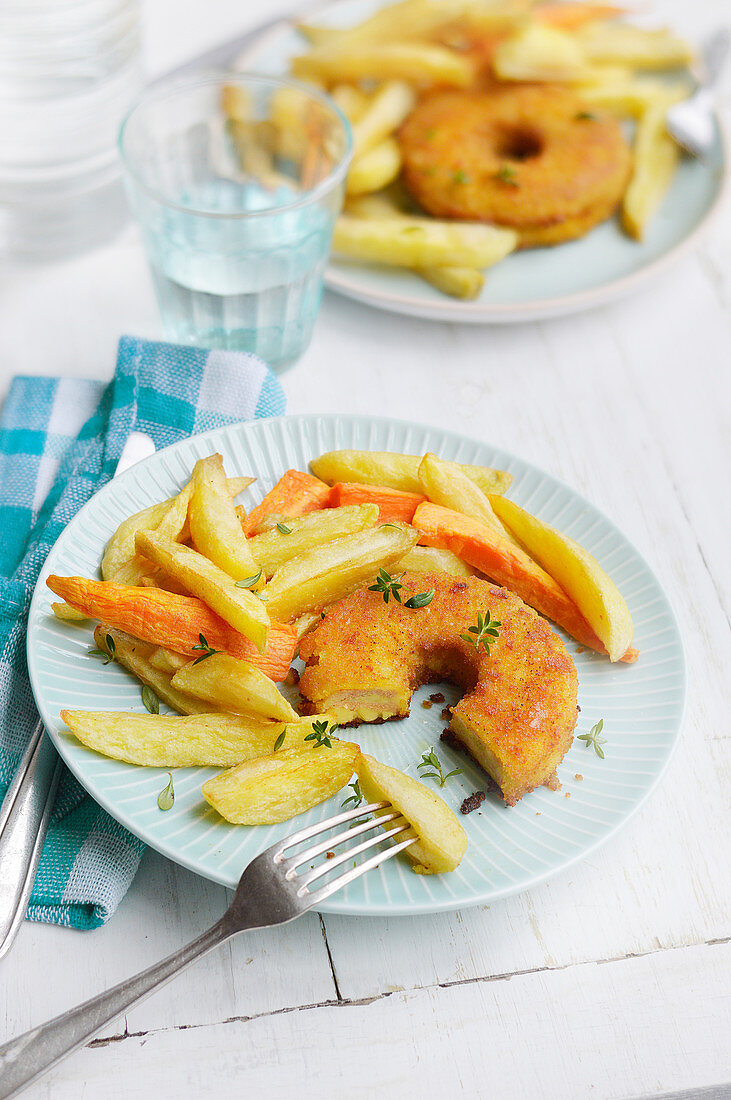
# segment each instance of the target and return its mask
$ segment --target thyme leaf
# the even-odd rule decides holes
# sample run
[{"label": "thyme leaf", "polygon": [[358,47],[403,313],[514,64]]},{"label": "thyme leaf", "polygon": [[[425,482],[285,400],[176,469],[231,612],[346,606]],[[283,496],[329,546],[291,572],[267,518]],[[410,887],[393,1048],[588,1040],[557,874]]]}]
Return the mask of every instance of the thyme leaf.
[{"label": "thyme leaf", "polygon": [[157,800],[158,807],[163,811],[171,809],[174,803],[175,799],[172,774],[168,771],[169,781],[165,788],[159,794]]}]

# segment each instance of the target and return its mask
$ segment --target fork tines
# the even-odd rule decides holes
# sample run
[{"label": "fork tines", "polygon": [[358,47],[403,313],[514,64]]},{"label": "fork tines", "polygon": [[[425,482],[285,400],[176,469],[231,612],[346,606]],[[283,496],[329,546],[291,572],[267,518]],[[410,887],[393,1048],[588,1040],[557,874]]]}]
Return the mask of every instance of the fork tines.
[{"label": "fork tines", "polygon": [[[274,862],[284,871],[284,876],[296,890],[298,896],[309,905],[316,904],[352,881],[394,856],[415,842],[416,837],[412,836],[396,844],[382,844],[410,830],[410,826],[398,810],[393,809],[389,802],[376,802],[346,811],[291,835],[281,842],[278,850],[273,855]],[[288,857],[283,854],[286,850],[303,841],[327,832],[336,826],[355,821],[367,814],[389,810],[323,839],[309,847]],[[311,883],[337,867],[368,851],[381,848],[374,854],[313,892],[307,889]],[[298,875],[297,868],[343,843],[354,839],[377,828],[380,832],[310,868],[307,872]],[[394,821],[394,826],[382,832],[382,826]]]}]

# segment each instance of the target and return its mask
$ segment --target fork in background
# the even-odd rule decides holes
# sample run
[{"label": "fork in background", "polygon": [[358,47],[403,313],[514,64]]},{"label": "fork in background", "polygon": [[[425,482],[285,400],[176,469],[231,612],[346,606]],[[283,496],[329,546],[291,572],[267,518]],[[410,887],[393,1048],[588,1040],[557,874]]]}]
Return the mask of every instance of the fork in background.
[{"label": "fork in background", "polygon": [[[48,1022],[0,1046],[0,1100],[6,1100],[80,1046],[90,1039],[99,1029],[162,986],[188,965],[244,930],[282,924],[294,920],[364,874],[400,853],[417,840],[413,835],[392,844],[395,838],[411,829],[399,811],[384,801],[345,811],[284,838],[256,857],[243,871],[230,907],[217,923],[186,946],[146,970]],[[312,862],[337,847],[392,822],[389,828],[319,862]],[[342,832],[316,839],[336,826],[345,824],[378,810],[379,816],[345,828]],[[355,865],[311,891],[309,886],[350,860]],[[288,857],[285,851],[309,839],[317,842]],[[310,866],[302,874],[296,872],[304,863]],[[361,863],[356,858],[372,851]]]},{"label": "fork in background", "polygon": [[666,114],[666,130],[674,140],[693,156],[703,157],[711,151],[715,138],[715,89],[723,68],[731,39],[728,29],[723,28],[715,33],[706,43],[702,52],[702,68],[700,84],[693,95],[671,107]]}]

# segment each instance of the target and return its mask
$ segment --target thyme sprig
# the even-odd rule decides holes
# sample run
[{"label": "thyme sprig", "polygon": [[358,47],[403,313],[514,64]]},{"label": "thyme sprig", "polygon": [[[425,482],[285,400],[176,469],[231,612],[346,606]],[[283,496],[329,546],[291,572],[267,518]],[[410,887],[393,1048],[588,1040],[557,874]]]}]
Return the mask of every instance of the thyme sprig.
[{"label": "thyme sprig", "polygon": [[363,797],[358,778],[353,783],[349,784],[349,789],[353,790],[353,794],[341,802],[341,807],[344,808],[352,803],[352,808],[357,808],[363,800]]},{"label": "thyme sprig", "polygon": [[277,531],[284,535],[287,535],[291,533],[292,529],[287,526],[283,523],[277,523],[276,526]]},{"label": "thyme sprig", "polygon": [[106,650],[99,648],[93,648],[88,650],[88,656],[101,660],[105,665],[116,660],[116,645],[111,634],[107,633],[104,639]]},{"label": "thyme sprig", "polygon": [[503,164],[495,174],[495,178],[501,182],[516,188],[520,186],[515,169],[510,164]]},{"label": "thyme sprig", "polygon": [[219,652],[209,645],[205,637],[202,633],[199,633],[199,638],[200,644],[193,647],[193,651],[203,651],[200,656],[194,660],[193,664],[196,665],[200,663],[216,653]]},{"label": "thyme sprig", "polygon": [[335,723],[330,722],[326,719],[313,722],[312,728],[312,732],[303,739],[306,741],[314,741],[316,747],[323,747],[332,748],[331,736],[339,726]]},{"label": "thyme sprig", "polygon": [[469,633],[460,634],[459,637],[470,644],[474,645],[478,651],[481,644],[487,653],[490,654],[490,646],[499,635],[498,628],[502,625],[500,621],[492,619],[489,608],[485,615],[478,613],[477,625],[469,627]]},{"label": "thyme sprig", "polygon": [[462,773],[462,769],[454,769],[445,775],[443,771],[442,765],[433,748],[427,752],[423,753],[421,762],[417,765],[417,769],[420,773],[420,778],[425,779],[433,779],[439,783],[440,788],[443,788],[447,780],[451,777]]},{"label": "thyme sprig", "polygon": [[398,578],[392,577],[385,569],[381,568],[378,573],[375,584],[369,587],[369,591],[377,592],[382,594],[385,603],[389,603],[389,599],[392,595],[396,602],[401,603],[400,591],[403,586],[398,582]]},{"label": "thyme sprig", "polygon": [[285,727],[279,735],[276,740],[273,747],[273,752],[276,753],[282,746],[284,742],[287,731],[287,727]]},{"label": "thyme sprig", "polygon": [[601,746],[606,744],[607,739],[600,736],[603,729],[603,719],[600,719],[591,729],[589,733],[578,735],[577,739],[585,742],[585,747],[593,746],[596,755],[603,759],[605,758],[605,752]]}]

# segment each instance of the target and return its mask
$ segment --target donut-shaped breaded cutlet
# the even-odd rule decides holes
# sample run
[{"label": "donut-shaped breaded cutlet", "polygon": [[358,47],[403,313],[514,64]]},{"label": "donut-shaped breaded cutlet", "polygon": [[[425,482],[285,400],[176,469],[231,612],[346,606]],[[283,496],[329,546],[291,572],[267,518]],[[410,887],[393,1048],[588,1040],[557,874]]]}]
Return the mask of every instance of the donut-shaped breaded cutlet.
[{"label": "donut-shaped breaded cutlet", "polygon": [[519,230],[522,247],[560,243],[583,235],[614,212],[625,190],[631,169],[631,152],[618,120],[598,114],[570,90],[553,86],[518,85],[477,93],[445,91],[422,98],[404,123],[399,134],[405,186],[425,211],[437,217],[486,222]]},{"label": "donut-shaped breaded cutlet", "polygon": [[[506,804],[514,804],[527,792],[550,779],[571,744],[577,713],[577,676],[575,666],[561,639],[552,631],[547,622],[512,593],[479,578],[458,579],[446,573],[405,573],[401,578],[403,603],[384,602],[380,593],[361,589],[328,608],[321,623],[301,640],[300,654],[306,665],[298,686],[309,712],[326,713],[343,726],[408,716],[411,696],[420,684],[444,680],[455,682],[465,693],[453,709],[449,728],[499,786]],[[501,624],[496,638],[489,638],[490,650],[470,644],[460,637],[488,613]],[[403,606],[409,596],[434,588],[434,597],[426,607],[415,609]]]}]

